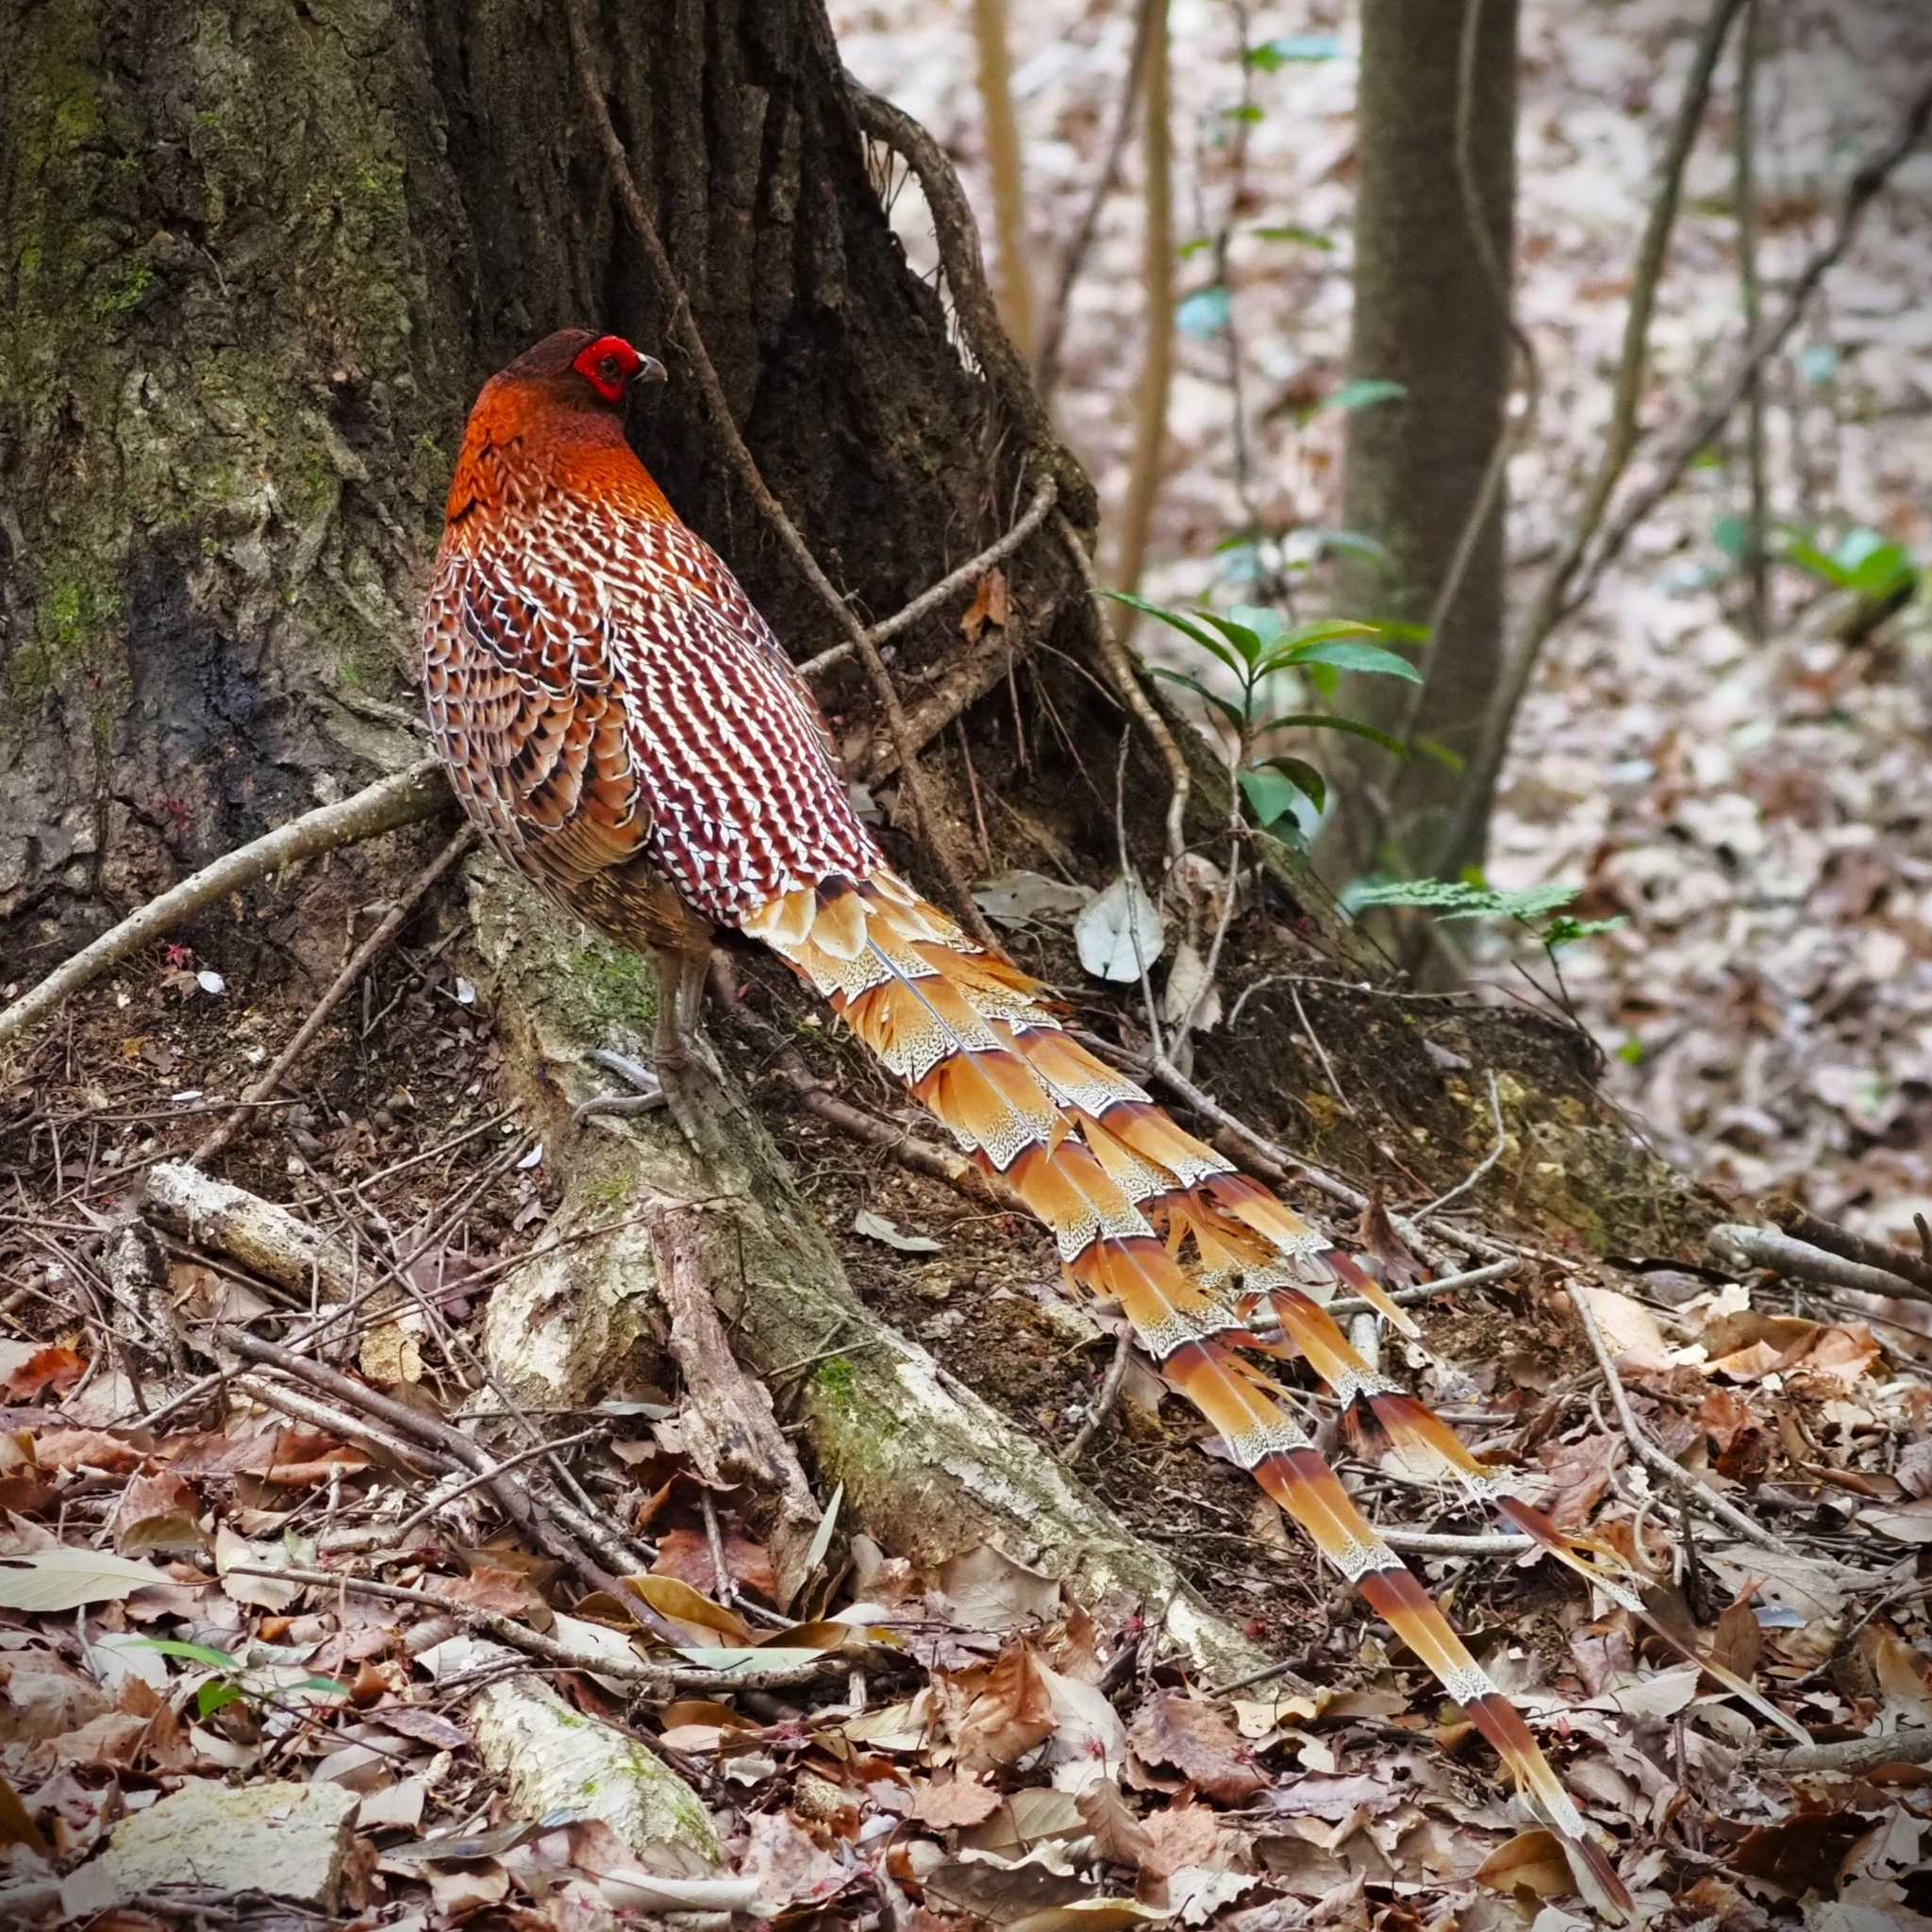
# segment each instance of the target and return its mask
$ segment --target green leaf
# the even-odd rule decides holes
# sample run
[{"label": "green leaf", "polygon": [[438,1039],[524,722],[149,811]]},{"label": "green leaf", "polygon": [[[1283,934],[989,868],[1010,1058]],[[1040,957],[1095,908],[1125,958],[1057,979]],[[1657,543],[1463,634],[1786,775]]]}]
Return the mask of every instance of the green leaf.
[{"label": "green leaf", "polygon": [[1543,944],[1552,953],[1575,942],[1613,931],[1627,924],[1627,918],[1622,915],[1597,920],[1579,921],[1560,912],[1549,920],[1540,935]]},{"label": "green leaf", "polygon": [[1459,774],[1466,769],[1466,759],[1452,748],[1433,737],[1418,736],[1413,741],[1413,748],[1450,772]]},{"label": "green leaf", "polygon": [[1362,532],[1341,528],[1316,528],[1303,531],[1303,538],[1313,545],[1319,556],[1340,551],[1362,556],[1377,562],[1388,563],[1392,560],[1387,547],[1374,537]]},{"label": "green leaf", "polygon": [[1281,662],[1291,665],[1323,664],[1341,670],[1399,677],[1420,685],[1424,680],[1421,673],[1404,658],[1381,646],[1346,637],[1298,645],[1280,654]]},{"label": "green leaf", "polygon": [[1751,547],[1752,519],[1740,514],[1727,513],[1714,520],[1711,529],[1712,539],[1718,549],[1735,563],[1741,564],[1745,559]]},{"label": "green leaf", "polygon": [[1274,756],[1259,761],[1259,768],[1270,770],[1286,778],[1291,786],[1310,802],[1318,813],[1324,809],[1327,793],[1326,782],[1320,771],[1304,760],[1290,756]]},{"label": "green leaf", "polygon": [[1190,616],[1126,591],[1108,590],[1103,593],[1114,601],[1156,618],[1200,645],[1239,675],[1243,674],[1243,663],[1226,645]]},{"label": "green leaf", "polygon": [[243,1693],[233,1681],[223,1678],[214,1678],[204,1682],[197,1692],[196,1705],[198,1715],[204,1719],[242,1699]]},{"label": "green leaf", "polygon": [[1176,255],[1178,260],[1185,261],[1214,245],[1214,237],[1205,235],[1191,238],[1177,246]]},{"label": "green leaf", "polygon": [[1796,359],[1799,370],[1807,381],[1821,385],[1831,380],[1838,373],[1841,359],[1838,348],[1830,343],[1812,343],[1799,351]]},{"label": "green leaf", "polygon": [[1499,915],[1526,923],[1559,909],[1577,898],[1580,888],[1557,884],[1505,891],[1466,880],[1419,879],[1404,880],[1382,877],[1357,881],[1343,895],[1345,906],[1352,911],[1367,907],[1403,907],[1432,910],[1443,921]]},{"label": "green leaf", "polygon": [[[1279,613],[1272,607],[1240,604],[1230,608],[1226,621],[1252,633],[1260,646],[1273,646],[1289,635]],[[1221,622],[1205,610],[1202,614],[1208,622]]]},{"label": "green leaf", "polygon": [[[1221,634],[1239,655],[1242,663],[1252,671],[1264,648],[1263,637],[1251,625],[1236,617],[1200,609],[1194,614],[1200,622],[1212,627]],[[1263,614],[1272,619],[1272,612]]]},{"label": "green leaf", "polygon": [[1317,231],[1294,225],[1271,225],[1253,228],[1250,232],[1255,238],[1262,241],[1293,242],[1325,252],[1333,250],[1334,244],[1332,239]]},{"label": "green leaf", "polygon": [[1788,528],[1783,534],[1782,555],[1785,560],[1821,580],[1840,589],[1850,588],[1845,573],[1835,558],[1825,554],[1808,535],[1799,530]]},{"label": "green leaf", "polygon": [[354,1695],[352,1688],[340,1680],[325,1675],[315,1675],[301,1680],[291,1688],[298,1690],[311,1690],[346,1699]]},{"label": "green leaf", "polygon": [[1645,1058],[1645,1049],[1641,1041],[1634,1035],[1625,1039],[1615,1050],[1615,1058],[1624,1064],[1634,1066],[1641,1064]]},{"label": "green leaf", "polygon": [[1223,118],[1239,123],[1257,124],[1265,120],[1265,110],[1258,105],[1252,103],[1243,103],[1222,110]]},{"label": "green leaf", "polygon": [[1266,73],[1274,73],[1290,63],[1316,63],[1345,58],[1345,49],[1340,38],[1330,33],[1303,32],[1271,39],[1247,49],[1243,57],[1246,65]]},{"label": "green leaf", "polygon": [[1911,585],[1919,575],[1904,545],[1890,543],[1866,558],[1853,573],[1852,587],[1860,596],[1873,599],[1884,599]]},{"label": "green leaf", "polygon": [[1243,714],[1238,707],[1211,691],[1192,676],[1157,665],[1148,665],[1147,669],[1152,675],[1178,684],[1190,690],[1224,716],[1232,727],[1239,731],[1243,727]]},{"label": "green leaf", "polygon": [[1324,401],[1322,407],[1351,412],[1405,397],[1407,391],[1405,384],[1387,378],[1357,377],[1344,382]]},{"label": "green leaf", "polygon": [[1238,774],[1239,783],[1257,824],[1265,829],[1293,812],[1296,799],[1302,791],[1287,775],[1265,766],[1243,767]]},{"label": "green leaf", "polygon": [[1355,719],[1333,713],[1294,712],[1273,716],[1255,728],[1257,733],[1277,728],[1316,728],[1339,731],[1369,741],[1400,758],[1407,758],[1408,751],[1402,741],[1391,734]]},{"label": "green leaf", "polygon": [[1199,339],[1210,338],[1226,329],[1231,314],[1231,297],[1228,290],[1219,283],[1191,292],[1180,301],[1175,309],[1175,325],[1185,334]]},{"label": "green leaf", "polygon": [[216,1648],[181,1640],[162,1639],[142,1639],[129,1641],[124,1647],[130,1649],[150,1649],[165,1656],[199,1662],[216,1670],[233,1673],[246,1668],[238,1658]]},{"label": "green leaf", "polygon": [[1890,595],[1903,580],[1914,575],[1909,554],[1903,544],[1884,539],[1878,532],[1862,526],[1852,529],[1838,545],[1834,558],[1845,587],[1865,597],[1876,599]]}]

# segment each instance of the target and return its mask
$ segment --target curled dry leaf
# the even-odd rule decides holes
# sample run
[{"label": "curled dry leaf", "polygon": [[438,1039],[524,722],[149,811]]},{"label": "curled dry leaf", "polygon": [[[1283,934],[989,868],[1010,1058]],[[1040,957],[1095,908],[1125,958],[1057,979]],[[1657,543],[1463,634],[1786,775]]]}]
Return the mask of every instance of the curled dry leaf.
[{"label": "curled dry leaf", "polygon": [[1095,1854],[1104,1861],[1139,1870],[1148,1867],[1154,1854],[1153,1840],[1133,1813],[1119,1787],[1110,1777],[1101,1777],[1087,1786],[1074,1801],[1079,1816],[1091,1829]]},{"label": "curled dry leaf", "polygon": [[1074,937],[1082,967],[1092,976],[1116,983],[1134,984],[1160,958],[1165,944],[1165,928],[1159,909],[1146,892],[1136,873],[1121,874],[1083,909],[1074,924]]},{"label": "curled dry leaf", "polygon": [[58,1394],[75,1382],[86,1369],[86,1360],[71,1348],[58,1344],[42,1344],[0,1339],[0,1389],[7,1402],[20,1404],[33,1403],[49,1393]]},{"label": "curled dry leaf", "polygon": [[1031,1644],[1022,1638],[1010,1641],[984,1674],[983,1686],[968,1705],[960,1721],[957,1745],[959,1764],[971,1769],[1011,1765],[1041,1742],[1054,1728],[1053,1700],[1043,1669]]},{"label": "curled dry leaf", "polygon": [[1143,1703],[1129,1727],[1128,1738],[1134,1751],[1148,1763],[1172,1765],[1201,1791],[1224,1804],[1241,1804],[1268,1787],[1269,1777],[1256,1766],[1224,1709],[1208,1700],[1174,1691],[1158,1691]]},{"label": "curled dry leaf", "polygon": [[1574,1889],[1563,1850],[1553,1833],[1540,1826],[1511,1838],[1486,1859],[1475,1874],[1478,1881],[1500,1892],[1511,1895],[1525,1890],[1540,1900],[1569,1896]]}]

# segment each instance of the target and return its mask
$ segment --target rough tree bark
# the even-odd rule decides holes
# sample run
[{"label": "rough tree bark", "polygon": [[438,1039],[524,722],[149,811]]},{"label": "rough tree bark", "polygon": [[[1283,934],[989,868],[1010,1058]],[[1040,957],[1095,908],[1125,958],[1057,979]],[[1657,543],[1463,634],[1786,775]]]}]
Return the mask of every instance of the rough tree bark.
[{"label": "rough tree bark", "polygon": [[[0,231],[7,238],[0,399],[0,984],[38,978],[75,944],[183,874],[278,822],[416,758],[413,616],[463,412],[481,377],[550,327],[590,320],[668,354],[674,377],[632,431],[685,515],[721,548],[801,659],[835,641],[834,628],[751,506],[667,340],[675,293],[642,275],[574,73],[561,0],[0,0]],[[750,449],[834,580],[863,612],[884,616],[999,533],[1048,466],[1074,525],[1091,533],[1092,494],[1062,452],[1043,450],[1011,356],[960,356],[943,295],[906,270],[818,0],[725,0],[649,7],[583,0],[608,104]],[[1624,1252],[1657,1252],[1707,1220],[1594,1101],[1574,1036],[1528,1017],[1405,1006],[1374,987],[1307,985],[1306,1005],[1258,987],[1235,1050],[1210,1038],[1197,1071],[1232,1106],[1367,1182],[1399,1143],[1407,1200],[1458,1181],[1491,1141],[1481,1067],[1503,1066],[1512,1141],[1486,1198]],[[1091,611],[1049,525],[1008,561],[1009,622],[969,663],[958,624],[967,592],[896,641],[892,661],[910,711],[937,690],[988,693],[924,753],[947,836],[991,872],[1016,863],[1103,879],[1119,863],[1113,782],[1124,725],[1092,652]],[[933,1437],[883,1443],[868,1423],[931,1366],[884,1340],[814,1374],[804,1404],[819,1462],[903,1545],[1026,1529],[1081,1591],[1165,1601],[1197,1657],[1240,1650],[1176,1594],[1175,1573],[1108,1519],[1040,1458],[1005,1470],[991,1411],[933,1412]],[[615,1021],[575,935],[508,944],[521,901],[480,861],[470,878],[476,971],[490,974],[515,1096],[550,1126],[569,1218],[612,1190],[675,1189],[689,1158],[651,1124],[570,1136],[556,1062]],[[829,1240],[755,1122],[716,1158],[744,1175],[750,1285],[806,1297],[753,1306],[736,1335],[767,1372],[824,1345],[808,1314],[858,1320]],[[339,917],[416,869],[441,829],[421,829],[252,890],[207,918],[239,972],[328,978]],[[1228,955],[1253,981],[1294,961],[1361,981],[1361,955],[1294,894],[1291,867],[1242,921]],[[1129,743],[1126,835],[1145,873],[1160,865],[1166,771],[1138,736]],[[821,691],[893,816],[867,686],[848,663]],[[596,1280],[567,1267],[553,1285],[622,1313],[624,1248],[608,1243]],[[1225,823],[1207,756],[1197,765],[1195,837]],[[1028,940],[1024,962],[1079,982],[1066,951]],[[929,886],[933,873],[892,829],[893,857]]]},{"label": "rough tree bark", "polygon": [[[1344,523],[1385,547],[1387,563],[1352,559],[1342,608],[1366,615],[1428,624],[1454,563],[1505,425],[1510,356],[1507,308],[1497,284],[1509,276],[1514,191],[1517,0],[1471,0],[1419,8],[1398,0],[1364,0],[1362,19],[1352,377],[1399,381],[1407,393],[1356,410],[1348,419]],[[1350,705],[1399,734],[1409,726],[1474,764],[1503,662],[1505,493],[1499,485],[1467,551],[1458,585],[1426,650],[1423,692],[1378,678],[1351,678]],[[1485,826],[1480,817],[1455,842],[1447,808],[1464,780],[1427,756],[1403,763],[1357,743],[1331,851],[1338,872],[1386,866],[1415,876],[1452,875],[1482,858]],[[1457,150],[1463,42],[1469,8],[1478,13],[1466,103],[1468,175],[1479,205],[1482,234],[1475,234]]]}]

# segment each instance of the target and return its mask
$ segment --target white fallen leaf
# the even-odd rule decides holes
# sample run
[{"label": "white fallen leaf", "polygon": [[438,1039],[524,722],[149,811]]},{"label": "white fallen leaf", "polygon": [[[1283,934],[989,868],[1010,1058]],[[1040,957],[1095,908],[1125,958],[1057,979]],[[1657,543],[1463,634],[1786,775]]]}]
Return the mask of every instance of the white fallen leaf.
[{"label": "white fallen leaf", "polygon": [[1081,964],[1092,976],[1119,983],[1132,983],[1163,954],[1166,932],[1159,909],[1150,898],[1135,874],[1128,873],[1119,875],[1085,908],[1074,924],[1074,935]]},{"label": "white fallen leaf", "polygon": [[169,1574],[154,1566],[108,1553],[64,1546],[0,1559],[0,1608],[44,1612],[63,1611],[92,1602],[125,1598],[140,1588],[170,1584]]},{"label": "white fallen leaf", "polygon": [[904,1231],[889,1218],[867,1209],[859,1209],[851,1224],[854,1232],[902,1252],[919,1254],[941,1252],[943,1243],[930,1237]]},{"label": "white fallen leaf", "polygon": [[209,969],[199,969],[195,974],[196,983],[203,991],[211,995],[220,995],[225,991],[225,982],[222,974]]},{"label": "white fallen leaf", "polygon": [[230,1573],[286,1567],[286,1559],[275,1546],[254,1543],[225,1524],[217,1530],[215,1556],[217,1572],[222,1577],[224,1591],[232,1600],[275,1611],[285,1609],[300,1596],[303,1586],[258,1575]]},{"label": "white fallen leaf", "polygon": [[475,1003],[476,991],[475,985],[466,978],[459,975],[456,978],[455,987],[456,996],[458,1003],[467,1006]]},{"label": "white fallen leaf", "polygon": [[518,1171],[527,1171],[535,1168],[542,1160],[544,1149],[541,1142],[538,1142],[529,1149],[527,1153],[519,1159],[516,1165]]}]

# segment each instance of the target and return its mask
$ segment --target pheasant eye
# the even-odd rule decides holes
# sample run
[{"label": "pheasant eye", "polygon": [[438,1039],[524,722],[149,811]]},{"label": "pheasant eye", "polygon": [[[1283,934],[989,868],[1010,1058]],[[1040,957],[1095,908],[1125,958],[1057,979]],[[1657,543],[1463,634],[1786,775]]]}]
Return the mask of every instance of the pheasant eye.
[{"label": "pheasant eye", "polygon": [[608,354],[600,359],[597,366],[599,375],[605,382],[613,384],[619,380],[621,374],[620,358],[614,354]]}]

